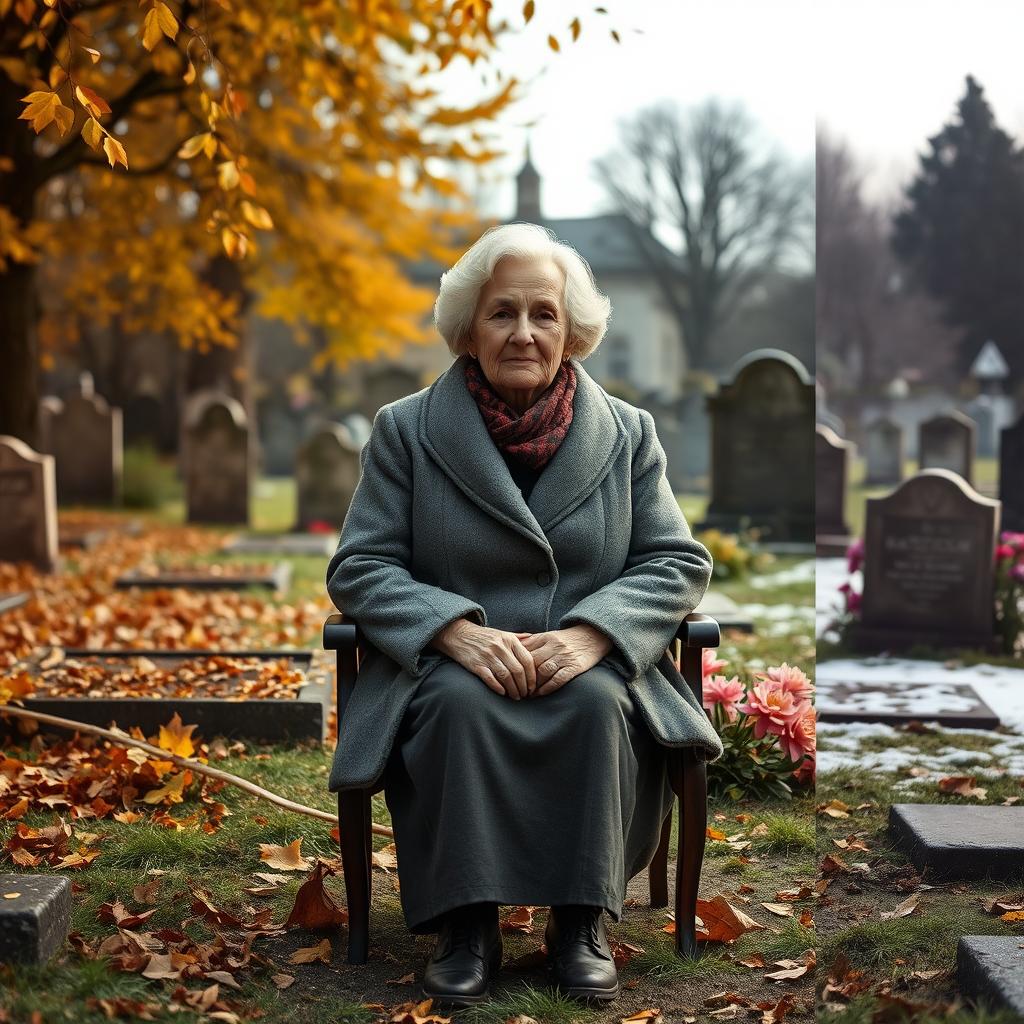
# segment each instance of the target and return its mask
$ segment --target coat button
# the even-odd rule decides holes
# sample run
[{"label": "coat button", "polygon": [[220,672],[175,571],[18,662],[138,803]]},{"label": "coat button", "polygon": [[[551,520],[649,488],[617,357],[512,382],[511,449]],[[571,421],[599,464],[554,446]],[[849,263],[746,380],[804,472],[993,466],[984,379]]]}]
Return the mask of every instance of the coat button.
[{"label": "coat button", "polygon": [[545,587],[549,585],[551,581],[551,576],[549,572],[543,569],[542,571],[538,572],[536,577],[536,581],[539,586]]}]

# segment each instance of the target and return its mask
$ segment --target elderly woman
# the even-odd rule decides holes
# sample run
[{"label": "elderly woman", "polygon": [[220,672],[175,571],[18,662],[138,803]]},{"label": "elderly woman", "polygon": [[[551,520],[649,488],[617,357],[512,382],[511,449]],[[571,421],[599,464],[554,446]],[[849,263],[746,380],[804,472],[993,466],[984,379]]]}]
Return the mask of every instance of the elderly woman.
[{"label": "elderly woman", "polygon": [[549,905],[545,939],[553,981],[569,997],[612,1000],[619,991],[602,912],[619,921],[627,881],[650,863],[673,799],[664,746],[692,746],[700,760],[716,760],[723,748],[707,717],[665,653],[682,618],[698,604],[711,578],[712,557],[691,534],[665,476],[665,457],[651,415],[607,394],[581,366],[605,333],[611,307],[581,256],[538,225],[517,223],[489,229],[441,279],[434,321],[457,360],[428,388],[380,408],[362,456],[362,474],[327,572],[327,587],[336,606],[357,622],[371,648],[343,720],[328,788],[382,787],[395,832],[402,908],[412,933],[440,933],[423,977],[423,993],[454,1006],[482,1001],[502,961],[498,905]]}]

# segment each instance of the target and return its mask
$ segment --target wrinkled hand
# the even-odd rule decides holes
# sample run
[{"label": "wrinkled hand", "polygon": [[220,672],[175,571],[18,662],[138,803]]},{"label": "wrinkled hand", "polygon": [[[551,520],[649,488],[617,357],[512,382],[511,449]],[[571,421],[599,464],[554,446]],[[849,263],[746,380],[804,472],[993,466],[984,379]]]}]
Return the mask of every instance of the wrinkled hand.
[{"label": "wrinkled hand", "polygon": [[514,634],[531,655],[536,668],[538,686],[530,696],[542,696],[552,693],[577,676],[593,667],[611,650],[613,645],[608,636],[596,628],[587,624],[580,624],[566,628],[537,633],[520,633]]},{"label": "wrinkled hand", "polygon": [[537,680],[534,658],[516,634],[480,625],[462,617],[450,623],[436,634],[430,644],[478,677],[491,689],[501,695],[506,695],[515,700],[523,699],[536,688]]}]

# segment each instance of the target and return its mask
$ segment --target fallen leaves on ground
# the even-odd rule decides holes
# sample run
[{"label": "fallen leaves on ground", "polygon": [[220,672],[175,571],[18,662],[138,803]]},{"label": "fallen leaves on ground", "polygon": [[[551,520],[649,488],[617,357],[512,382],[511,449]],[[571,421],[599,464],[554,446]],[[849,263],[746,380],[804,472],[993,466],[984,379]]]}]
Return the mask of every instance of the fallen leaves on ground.
[{"label": "fallen leaves on ground", "polygon": [[311,866],[309,859],[302,856],[301,852],[302,836],[285,846],[260,843],[260,859],[279,871],[289,871],[308,870]]},{"label": "fallen leaves on ground", "polygon": [[335,928],[348,923],[348,911],[337,904],[324,886],[324,877],[336,874],[335,869],[318,858],[311,874],[298,890],[294,904],[285,924],[286,928],[299,927],[310,930]]}]

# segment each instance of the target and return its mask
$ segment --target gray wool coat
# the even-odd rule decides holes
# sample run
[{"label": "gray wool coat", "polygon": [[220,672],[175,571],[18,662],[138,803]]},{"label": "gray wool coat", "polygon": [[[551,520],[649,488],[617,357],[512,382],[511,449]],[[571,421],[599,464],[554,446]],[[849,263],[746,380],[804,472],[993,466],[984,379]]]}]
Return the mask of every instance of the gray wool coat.
[{"label": "gray wool coat", "polygon": [[460,357],[428,388],[380,408],[361,456],[362,473],[327,571],[327,589],[336,607],[357,622],[371,647],[342,720],[328,790],[378,787],[399,725],[420,680],[446,659],[427,644],[444,625],[461,617],[507,631],[539,632],[587,622],[604,632],[615,645],[604,660],[619,672],[657,741],[671,747],[692,746],[699,760],[714,761],[724,748],[707,716],[665,652],[682,618],[696,607],[707,589],[713,565],[709,551],[692,536],[665,475],[666,458],[650,414],[606,393],[574,359],[577,382],[570,430],[525,502],[494,442],[463,379],[467,356]]}]

